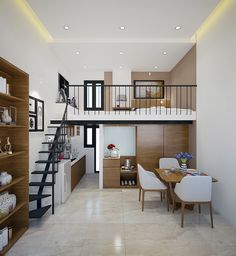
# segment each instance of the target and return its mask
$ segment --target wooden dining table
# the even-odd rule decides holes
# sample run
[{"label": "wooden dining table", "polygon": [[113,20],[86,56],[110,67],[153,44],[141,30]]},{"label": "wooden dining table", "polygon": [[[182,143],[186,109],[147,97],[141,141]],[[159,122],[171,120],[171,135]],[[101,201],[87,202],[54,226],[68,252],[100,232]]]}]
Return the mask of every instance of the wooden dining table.
[{"label": "wooden dining table", "polygon": [[[173,202],[174,194],[174,190],[175,184],[181,182],[182,178],[187,175],[187,172],[179,171],[173,171],[166,169],[154,169],[155,174],[167,185],[169,190],[168,191],[169,202],[171,203]],[[207,174],[202,172],[200,172],[199,175],[206,176],[207,176]],[[217,182],[218,180],[212,177],[212,182]]]}]

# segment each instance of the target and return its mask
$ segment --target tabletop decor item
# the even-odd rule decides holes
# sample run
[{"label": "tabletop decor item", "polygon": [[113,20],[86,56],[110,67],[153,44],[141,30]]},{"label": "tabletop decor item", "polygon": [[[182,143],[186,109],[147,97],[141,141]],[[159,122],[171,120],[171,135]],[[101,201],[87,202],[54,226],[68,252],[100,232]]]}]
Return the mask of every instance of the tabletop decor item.
[{"label": "tabletop decor item", "polygon": [[0,219],[4,217],[12,211],[16,206],[16,196],[14,194],[10,194],[7,192],[3,192],[5,193],[0,194]]},{"label": "tabletop decor item", "polygon": [[4,186],[10,184],[12,180],[12,175],[11,175],[6,172],[1,172],[0,177],[0,186]]},{"label": "tabletop decor item", "polygon": [[2,114],[2,122],[6,124],[10,125],[12,120],[11,116],[9,115],[9,111],[7,107],[5,107]]},{"label": "tabletop decor item", "polygon": [[119,157],[119,149],[117,148],[116,147],[114,144],[110,144],[107,146],[107,150],[108,149],[110,153],[110,157]]},{"label": "tabletop decor item", "polygon": [[11,138],[7,137],[7,142],[5,146],[5,150],[7,154],[12,154],[12,149],[10,141],[10,139]]},{"label": "tabletop decor item", "polygon": [[180,161],[182,170],[185,170],[183,171],[187,170],[187,161],[192,159],[193,158],[191,154],[187,152],[181,152],[177,154],[176,157],[179,161]]}]

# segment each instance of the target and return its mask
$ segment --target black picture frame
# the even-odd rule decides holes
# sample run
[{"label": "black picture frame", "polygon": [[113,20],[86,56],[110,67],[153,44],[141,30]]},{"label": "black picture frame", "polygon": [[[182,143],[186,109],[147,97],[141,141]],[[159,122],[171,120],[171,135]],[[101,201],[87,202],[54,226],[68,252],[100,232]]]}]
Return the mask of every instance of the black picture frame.
[{"label": "black picture frame", "polygon": [[32,114],[36,114],[36,98],[35,98],[31,96],[29,96],[29,113]]},{"label": "black picture frame", "polygon": [[37,129],[35,130],[40,131],[44,131],[44,101],[42,100],[37,99],[36,106],[36,113],[37,121],[36,119]]},{"label": "black picture frame", "polygon": [[134,98],[137,99],[163,99],[164,97],[164,87],[160,87],[163,85],[164,85],[164,80],[134,80]]},{"label": "black picture frame", "polygon": [[44,101],[36,98],[32,96],[29,96],[29,131],[32,132],[39,132],[44,131]]},{"label": "black picture frame", "polygon": [[29,115],[29,131],[36,131],[36,116],[34,115]]}]

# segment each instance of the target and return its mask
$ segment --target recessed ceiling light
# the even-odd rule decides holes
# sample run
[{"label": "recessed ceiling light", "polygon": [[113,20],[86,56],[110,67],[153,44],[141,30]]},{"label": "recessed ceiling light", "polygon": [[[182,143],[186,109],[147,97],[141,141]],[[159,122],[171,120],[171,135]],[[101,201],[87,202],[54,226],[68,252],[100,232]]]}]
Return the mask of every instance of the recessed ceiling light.
[{"label": "recessed ceiling light", "polygon": [[120,26],[120,30],[125,30],[125,26]]},{"label": "recessed ceiling light", "polygon": [[69,30],[71,28],[67,25],[65,25],[64,28],[65,30]]},{"label": "recessed ceiling light", "polygon": [[121,69],[122,69],[122,66],[118,67]]},{"label": "recessed ceiling light", "polygon": [[76,54],[79,55],[81,53],[78,51],[76,51]]},{"label": "recessed ceiling light", "polygon": [[167,55],[167,52],[165,51],[164,50],[163,55]]},{"label": "recessed ceiling light", "polygon": [[87,67],[86,65],[83,66],[85,70]]},{"label": "recessed ceiling light", "polygon": [[157,69],[159,67],[156,66],[153,68]]},{"label": "recessed ceiling light", "polygon": [[125,53],[121,51],[120,50],[120,55],[123,55]]},{"label": "recessed ceiling light", "polygon": [[181,26],[176,26],[175,28],[176,30],[180,30],[181,28]]}]

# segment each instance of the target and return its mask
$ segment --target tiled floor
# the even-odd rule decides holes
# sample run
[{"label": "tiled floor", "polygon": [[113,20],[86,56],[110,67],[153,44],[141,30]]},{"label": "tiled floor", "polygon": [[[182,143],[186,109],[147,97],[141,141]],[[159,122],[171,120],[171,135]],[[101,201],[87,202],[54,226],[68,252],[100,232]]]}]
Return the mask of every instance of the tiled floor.
[{"label": "tiled floor", "polygon": [[151,193],[147,195],[147,201],[145,204],[145,211],[141,212],[137,190],[129,190],[113,189],[100,191],[98,188],[98,175],[86,175],[77,188],[70,197],[66,204],[57,207],[54,216],[49,215],[41,220],[32,221],[29,229],[26,233],[16,244],[7,255],[12,256],[77,256],[81,255],[86,256],[94,256],[131,255],[136,256],[140,255],[151,256],[151,255],[160,256],[236,256],[236,230],[226,223],[222,217],[216,214],[214,216],[215,228],[211,230],[209,220],[208,211],[203,208],[203,212],[200,216],[198,213],[186,210],[185,228],[181,229],[179,223],[179,210],[174,214],[167,212],[165,203],[160,202],[159,194]]}]

